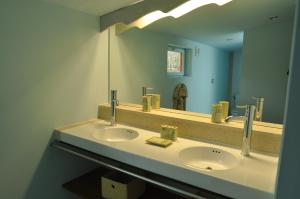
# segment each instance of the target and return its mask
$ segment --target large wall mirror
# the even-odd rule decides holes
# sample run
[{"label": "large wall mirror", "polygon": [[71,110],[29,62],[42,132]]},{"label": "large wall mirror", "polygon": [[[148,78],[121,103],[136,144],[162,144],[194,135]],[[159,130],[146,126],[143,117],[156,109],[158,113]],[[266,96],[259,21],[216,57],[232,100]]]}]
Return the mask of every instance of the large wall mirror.
[{"label": "large wall mirror", "polygon": [[234,113],[236,105],[255,104],[253,97],[264,97],[263,122],[282,123],[283,119],[293,30],[293,21],[295,5],[295,0],[234,0],[223,6],[209,5],[199,8],[177,19],[167,18],[159,20],[143,29],[133,28],[117,36],[111,27],[110,36],[110,88],[117,89],[120,101],[141,105],[142,87],[147,86],[155,89],[149,92],[161,94],[161,107],[173,109],[174,105],[174,92],[177,85],[185,85],[187,92],[186,103],[186,111],[209,114],[211,110],[211,105],[221,100],[230,101],[231,106],[230,111]]}]

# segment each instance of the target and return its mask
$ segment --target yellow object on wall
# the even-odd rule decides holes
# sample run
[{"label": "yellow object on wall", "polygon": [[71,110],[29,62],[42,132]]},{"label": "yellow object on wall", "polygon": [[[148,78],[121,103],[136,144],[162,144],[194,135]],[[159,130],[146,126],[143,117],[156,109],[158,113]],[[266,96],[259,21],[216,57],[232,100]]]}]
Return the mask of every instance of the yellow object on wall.
[{"label": "yellow object on wall", "polygon": [[219,102],[222,106],[222,119],[226,119],[224,118],[228,117],[229,106],[229,102],[227,101],[221,101]]},{"label": "yellow object on wall", "polygon": [[150,112],[151,110],[151,98],[153,98],[149,95],[145,95],[147,96],[142,96],[142,103],[143,111],[146,112]]},{"label": "yellow object on wall", "polygon": [[151,94],[152,96],[152,109],[159,109],[160,107],[160,95],[158,94]]},{"label": "yellow object on wall", "polygon": [[222,123],[222,116],[223,118],[222,109],[222,105],[220,104],[213,104],[212,107],[211,112],[212,116],[211,118],[211,122],[216,123]]}]

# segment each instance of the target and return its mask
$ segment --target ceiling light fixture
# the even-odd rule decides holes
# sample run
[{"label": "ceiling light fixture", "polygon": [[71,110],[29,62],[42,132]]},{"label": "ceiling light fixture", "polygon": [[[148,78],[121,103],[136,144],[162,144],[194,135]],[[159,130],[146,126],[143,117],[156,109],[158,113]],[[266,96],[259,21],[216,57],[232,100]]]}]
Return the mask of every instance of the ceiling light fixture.
[{"label": "ceiling light fixture", "polygon": [[134,2],[130,4],[129,3],[129,7],[131,5],[134,5],[144,1],[145,0],[139,0]]},{"label": "ceiling light fixture", "polygon": [[190,0],[175,8],[167,13],[158,10],[150,13],[138,19],[129,25],[131,27],[137,27],[141,29],[160,19],[167,17],[171,17],[178,18],[196,9],[205,5],[212,4],[216,4],[220,6],[222,6],[232,1],[233,0]]}]

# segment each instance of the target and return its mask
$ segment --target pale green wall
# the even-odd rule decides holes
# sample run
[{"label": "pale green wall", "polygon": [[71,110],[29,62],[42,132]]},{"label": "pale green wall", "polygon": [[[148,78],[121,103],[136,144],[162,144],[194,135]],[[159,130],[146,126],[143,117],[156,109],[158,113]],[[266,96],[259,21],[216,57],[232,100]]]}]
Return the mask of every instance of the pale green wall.
[{"label": "pale green wall", "polygon": [[[119,91],[120,102],[140,103],[142,92],[141,88],[145,85],[156,89],[153,91],[161,94],[161,102],[163,107],[172,107],[172,93],[177,83],[182,82],[187,85],[189,94],[187,104],[187,110],[192,111],[210,113],[211,104],[223,99],[228,99],[228,76],[229,54],[228,52],[189,40],[170,35],[166,35],[155,32],[132,29],[117,37],[112,29],[111,38],[111,87]],[[168,44],[173,44],[194,50],[195,47],[200,48],[200,56],[195,56],[193,50],[192,75],[182,78],[169,78],[166,73],[167,55],[167,50]],[[210,84],[213,77],[215,80],[214,84]]]},{"label": "pale green wall", "polygon": [[286,22],[284,23],[276,23],[246,31],[244,35],[244,43],[241,66],[240,93],[240,104],[247,104],[255,102],[250,98],[253,96],[263,96],[265,99],[263,121],[282,123],[283,119],[287,82],[287,73],[289,65],[290,54],[293,22]]},{"label": "pale green wall", "polygon": [[36,0],[19,1],[15,0],[0,0],[0,90],[1,94],[0,103],[0,199],[18,199],[22,198],[35,199],[59,199],[74,198],[74,196],[63,190],[61,184],[79,175],[95,165],[88,162],[48,147],[53,128],[63,125],[96,117],[97,103],[106,102],[107,96],[107,33],[99,35],[99,18],[49,4]]}]

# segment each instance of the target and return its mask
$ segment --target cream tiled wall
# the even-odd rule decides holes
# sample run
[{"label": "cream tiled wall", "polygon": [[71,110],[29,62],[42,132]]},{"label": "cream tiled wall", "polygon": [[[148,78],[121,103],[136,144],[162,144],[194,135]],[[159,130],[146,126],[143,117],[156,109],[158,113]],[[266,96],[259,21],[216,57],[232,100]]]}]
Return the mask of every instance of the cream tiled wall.
[{"label": "cream tiled wall", "polygon": [[[216,124],[211,122],[209,117],[203,117],[196,115],[181,114],[177,112],[171,112],[156,110],[152,110],[150,113],[142,112],[140,106],[132,106],[120,105],[117,109],[116,119],[118,122],[159,132],[160,128],[160,125],[165,124],[174,125],[179,127],[179,136],[181,137],[194,139],[216,143],[226,145],[230,145],[235,147],[239,147],[241,146],[243,131],[243,122],[233,122],[226,124]],[[251,148],[257,152],[270,153],[276,155],[279,151],[281,138],[282,126],[263,123],[263,125],[253,125],[253,133],[251,143]],[[109,120],[110,116],[110,109],[109,105],[100,105],[98,117],[105,120]]]}]

